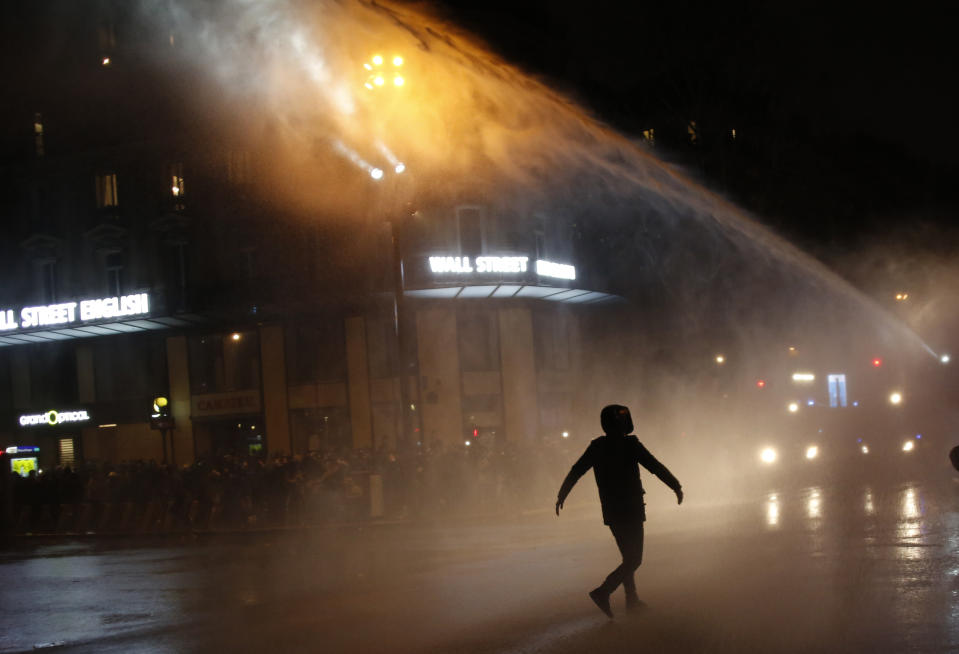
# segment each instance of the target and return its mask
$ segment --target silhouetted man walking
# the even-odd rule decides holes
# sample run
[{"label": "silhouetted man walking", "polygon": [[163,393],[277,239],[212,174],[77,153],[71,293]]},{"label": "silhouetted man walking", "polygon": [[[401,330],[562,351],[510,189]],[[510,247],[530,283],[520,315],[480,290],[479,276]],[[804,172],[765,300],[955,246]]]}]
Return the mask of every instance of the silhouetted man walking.
[{"label": "silhouetted man walking", "polygon": [[608,575],[604,583],[589,593],[590,597],[605,614],[611,618],[610,596],[621,583],[625,589],[627,611],[638,607],[640,602],[636,592],[634,573],[642,561],[644,538],[645,504],[643,498],[644,493],[637,464],[641,465],[654,474],[675,492],[680,505],[683,500],[683,492],[679,481],[631,434],[633,427],[629,408],[618,405],[609,405],[601,411],[601,425],[606,435],[593,440],[580,458],[572,467],[559,490],[556,506],[557,516],[573,486],[589,469],[593,468],[600,498],[604,522],[611,530],[622,556],[622,563]]}]

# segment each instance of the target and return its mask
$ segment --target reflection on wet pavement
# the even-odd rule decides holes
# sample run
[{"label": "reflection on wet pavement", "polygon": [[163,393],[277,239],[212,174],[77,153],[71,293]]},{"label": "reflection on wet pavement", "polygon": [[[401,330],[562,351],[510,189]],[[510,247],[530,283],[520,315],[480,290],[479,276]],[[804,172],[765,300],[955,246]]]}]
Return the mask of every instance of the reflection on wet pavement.
[{"label": "reflection on wet pavement", "polygon": [[[912,482],[821,484],[759,492],[749,504],[669,504],[650,493],[646,558],[637,578],[651,611],[612,630],[585,597],[585,591],[599,582],[617,560],[615,546],[591,506],[556,517],[548,513],[497,524],[428,525],[414,524],[241,537],[233,539],[124,543],[92,542],[29,546],[0,556],[0,604],[0,651],[22,651],[45,643],[61,643],[72,652],[284,651],[368,652],[578,652],[629,651],[638,637],[654,651],[959,651],[959,488]],[[622,615],[622,597],[616,596],[613,610]]]}]

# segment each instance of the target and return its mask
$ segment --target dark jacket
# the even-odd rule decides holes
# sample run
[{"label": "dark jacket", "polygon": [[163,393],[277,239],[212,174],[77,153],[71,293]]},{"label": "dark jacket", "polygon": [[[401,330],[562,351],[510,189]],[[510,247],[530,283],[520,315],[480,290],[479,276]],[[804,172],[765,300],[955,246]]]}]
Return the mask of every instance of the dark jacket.
[{"label": "dark jacket", "polygon": [[609,524],[639,519],[645,521],[645,504],[643,500],[644,493],[637,464],[640,464],[659,478],[674,491],[680,490],[681,485],[668,469],[653,456],[634,435],[621,436],[602,436],[593,440],[580,458],[572,467],[561,487],[558,497],[560,503],[564,502],[575,483],[592,467],[594,472],[602,507],[604,523]]}]

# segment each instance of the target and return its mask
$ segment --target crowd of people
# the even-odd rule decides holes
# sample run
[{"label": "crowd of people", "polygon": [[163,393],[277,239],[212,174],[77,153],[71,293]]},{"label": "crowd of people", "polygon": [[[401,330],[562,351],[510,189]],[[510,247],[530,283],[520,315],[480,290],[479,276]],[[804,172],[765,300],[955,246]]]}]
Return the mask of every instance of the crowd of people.
[{"label": "crowd of people", "polygon": [[527,509],[549,507],[563,473],[575,456],[567,441],[479,441],[468,444],[423,443],[396,450],[328,449],[289,456],[218,455],[200,458],[192,464],[176,467],[151,461],[132,461],[115,464],[88,462],[71,467],[65,466],[24,477],[10,473],[13,522],[20,532],[67,531],[162,531],[310,526],[328,523],[359,521],[373,517],[422,519],[521,512]]}]

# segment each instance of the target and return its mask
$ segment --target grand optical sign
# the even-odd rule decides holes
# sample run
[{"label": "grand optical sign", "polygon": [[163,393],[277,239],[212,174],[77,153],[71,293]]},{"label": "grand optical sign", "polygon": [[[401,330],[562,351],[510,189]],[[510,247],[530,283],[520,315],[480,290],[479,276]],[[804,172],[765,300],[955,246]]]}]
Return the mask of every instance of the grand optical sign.
[{"label": "grand optical sign", "polygon": [[[513,274],[520,275],[529,271],[529,257],[523,256],[481,256],[473,258],[466,256],[433,256],[428,259],[430,270],[434,275],[447,274],[466,275]],[[536,260],[534,265],[537,276],[572,280],[576,278],[575,266],[542,260]]]},{"label": "grand optical sign", "polygon": [[149,313],[149,297],[147,293],[91,299],[40,306],[23,307],[18,310],[10,309],[0,309],[0,332],[11,332],[46,327],[51,327],[89,322],[112,320],[129,316],[145,315]]},{"label": "grand optical sign", "polygon": [[27,414],[19,416],[19,424],[24,427],[37,426],[54,426],[67,423],[85,422],[90,420],[87,410],[60,411],[50,410],[45,413],[39,414]]}]

